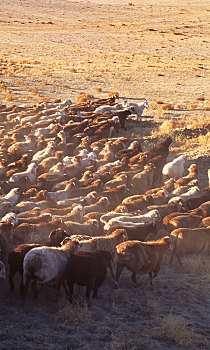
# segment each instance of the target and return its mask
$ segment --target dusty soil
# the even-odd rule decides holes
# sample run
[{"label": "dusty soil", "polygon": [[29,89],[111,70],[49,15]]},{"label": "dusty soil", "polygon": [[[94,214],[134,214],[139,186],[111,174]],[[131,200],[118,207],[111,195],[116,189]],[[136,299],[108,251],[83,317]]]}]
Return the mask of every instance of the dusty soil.
[{"label": "dusty soil", "polygon": [[[0,3],[0,93],[0,97],[6,105],[25,103],[31,105],[45,99],[52,100],[57,98],[70,99],[75,102],[81,92],[98,97],[102,97],[113,91],[119,92],[120,97],[136,101],[145,96],[150,104],[149,110],[144,113],[144,122],[152,121],[152,127],[140,128],[137,124],[128,130],[127,137],[142,137],[146,135],[152,138],[172,131],[171,119],[179,126],[191,128],[209,124],[208,69],[208,20],[210,8],[207,1],[181,1],[159,0],[107,1],[24,0],[6,0]],[[182,268],[176,264],[168,266],[168,257],[152,289],[148,286],[146,277],[138,280],[142,282],[140,288],[133,288],[129,273],[125,271],[122,275],[119,289],[113,289],[113,283],[109,275],[105,285],[101,288],[98,299],[90,302],[89,308],[84,304],[81,289],[81,298],[74,307],[69,307],[64,292],[57,303],[52,289],[46,288],[39,300],[34,301],[30,293],[26,304],[23,309],[17,289],[13,296],[9,294],[7,281],[0,283],[0,350],[35,349],[86,349],[101,350],[179,349],[186,347],[193,349],[208,349],[209,331],[209,258],[203,266],[197,258],[186,259]],[[207,170],[209,166],[209,134],[187,140],[179,137],[173,143],[172,152],[186,154],[190,163],[193,159],[200,167],[202,188],[207,185]],[[173,109],[163,109],[162,104],[171,104]],[[168,125],[160,131],[159,126],[169,120]]]}]

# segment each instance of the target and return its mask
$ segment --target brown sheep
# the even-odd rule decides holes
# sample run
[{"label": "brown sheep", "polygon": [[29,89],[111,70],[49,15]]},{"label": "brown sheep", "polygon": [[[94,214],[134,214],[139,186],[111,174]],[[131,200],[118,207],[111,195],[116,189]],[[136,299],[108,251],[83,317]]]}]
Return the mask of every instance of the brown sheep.
[{"label": "brown sheep", "polygon": [[[148,207],[150,205],[154,203],[153,197],[149,195],[145,196],[144,195],[140,195],[139,198],[135,199],[136,196],[133,196],[129,197],[124,199],[120,205],[116,208],[115,209],[116,212],[133,212],[139,210],[141,211]],[[131,198],[133,197],[133,199]]]},{"label": "brown sheep", "polygon": [[207,188],[202,194],[196,197],[192,198],[189,199],[185,201],[184,206],[184,210],[192,210],[196,208],[202,204],[208,201],[210,201],[210,188]]},{"label": "brown sheep", "polygon": [[172,138],[169,136],[161,143],[152,148],[148,153],[148,158],[151,159],[158,156],[162,156],[163,158],[167,158],[169,154],[169,147],[172,142]]},{"label": "brown sheep", "polygon": [[171,256],[170,260],[170,264],[173,264],[172,263],[174,256],[176,256],[181,266],[181,261],[182,257],[191,254],[202,254],[202,258],[206,251],[208,251],[210,244],[210,228],[196,228],[192,229],[188,228],[179,228],[171,232],[171,236],[173,243],[173,247]]},{"label": "brown sheep", "polygon": [[42,222],[38,224],[34,224],[24,223],[18,226],[14,229],[14,240],[18,242],[23,243],[30,239],[30,235],[32,235],[33,240],[34,239],[33,235],[34,236],[38,235],[42,240],[47,239],[48,235],[49,235],[50,231],[60,228],[65,229],[65,225],[63,221],[63,220],[57,218],[47,222]]},{"label": "brown sheep", "polygon": [[5,264],[7,260],[7,257],[9,249],[8,239],[7,239],[4,231],[0,230],[0,260],[2,260]]},{"label": "brown sheep", "polygon": [[202,204],[197,208],[191,211],[191,214],[199,215],[203,217],[207,217],[210,216],[210,201],[209,201],[207,202],[206,202]]},{"label": "brown sheep", "polygon": [[175,185],[175,188],[182,186],[184,186],[188,184],[190,182],[195,179],[198,179],[198,174],[199,176],[198,169],[198,168],[196,164],[192,164],[189,169],[188,168],[189,174],[186,176],[181,178],[176,181],[174,187]]},{"label": "brown sheep", "polygon": [[145,166],[143,171],[134,175],[131,181],[131,189],[133,194],[142,194],[148,190],[152,188],[153,178],[155,171],[153,164],[150,164]]},{"label": "brown sheep", "polygon": [[206,227],[210,227],[210,216],[205,218],[202,220],[202,226]]},{"label": "brown sheep", "polygon": [[177,228],[191,228],[198,227],[203,219],[202,216],[194,215],[188,214],[190,215],[182,215],[172,218],[168,221],[167,230],[169,233]]},{"label": "brown sheep", "polygon": [[145,241],[148,235],[153,234],[151,235],[156,235],[157,233],[157,227],[155,223],[143,223],[145,224],[140,224],[132,227],[124,226],[125,227],[116,226],[109,228],[111,229],[107,231],[107,234],[110,234],[117,229],[123,229],[126,231],[128,238],[128,240],[132,240]]},{"label": "brown sheep", "polygon": [[168,223],[171,219],[176,217],[185,215],[189,215],[189,213],[177,212],[173,212],[167,215],[163,218],[163,222],[162,220],[164,226],[167,227]]},{"label": "brown sheep", "polygon": [[85,295],[88,301],[89,299],[89,294],[93,288],[93,298],[97,297],[97,293],[100,286],[105,280],[107,271],[107,267],[111,268],[111,264],[112,258],[110,252],[102,250],[98,250],[96,251],[79,251],[74,253],[70,255],[62,281],[66,280],[69,288],[69,300],[72,304],[73,288],[75,283],[82,286],[87,286]]},{"label": "brown sheep", "polygon": [[86,206],[84,207],[85,213],[86,214],[93,212],[97,212],[101,211],[102,212],[107,211],[110,205],[109,201],[107,197],[103,197],[99,199],[95,204],[90,204],[92,205]]},{"label": "brown sheep", "polygon": [[137,283],[136,278],[136,274],[142,274],[149,273],[150,283],[152,286],[152,279],[158,275],[160,268],[163,263],[165,255],[170,248],[171,244],[171,239],[167,236],[155,241],[144,242],[140,241],[127,241],[120,244],[116,247],[117,251],[117,262],[116,281],[117,285],[122,271],[125,266],[132,272],[132,280],[135,284]]},{"label": "brown sheep", "polygon": [[92,239],[80,241],[81,246],[77,249],[80,250],[88,250],[92,251],[97,250],[105,250],[109,251],[112,255],[114,262],[116,259],[116,246],[120,243],[125,241],[128,239],[126,231],[123,229],[118,229],[108,235],[93,237]]},{"label": "brown sheep", "polygon": [[90,220],[87,221],[83,223],[81,223],[70,221],[66,221],[65,224],[65,228],[69,236],[74,235],[80,235],[96,236],[98,235],[99,227],[98,221],[94,219]]},{"label": "brown sheep", "polygon": [[101,192],[101,195],[108,198],[110,205],[109,210],[113,210],[118,205],[122,202],[123,198],[125,197],[127,192],[129,192],[128,187],[127,189],[126,185],[121,185],[117,187],[112,189]]},{"label": "brown sheep", "polygon": [[162,219],[166,216],[170,214],[171,213],[176,212],[181,208],[181,204],[180,206],[177,202],[175,203],[166,204],[160,205],[152,205],[147,207],[147,211],[157,209],[159,212]]}]

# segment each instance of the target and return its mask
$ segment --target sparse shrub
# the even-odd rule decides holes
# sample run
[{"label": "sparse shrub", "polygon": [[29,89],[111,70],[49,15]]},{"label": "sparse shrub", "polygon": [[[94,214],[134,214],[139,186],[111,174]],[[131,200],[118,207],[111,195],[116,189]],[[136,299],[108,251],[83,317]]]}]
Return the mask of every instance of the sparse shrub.
[{"label": "sparse shrub", "polygon": [[162,135],[163,134],[168,134],[178,126],[176,121],[174,120],[166,120],[161,124],[163,125],[160,125],[159,129]]},{"label": "sparse shrub", "polygon": [[22,86],[20,85],[25,85],[25,82],[22,80],[20,80],[16,82],[16,85]]},{"label": "sparse shrub", "polygon": [[115,94],[118,98],[119,96],[119,92],[110,92],[109,94],[108,92],[108,97],[113,97]]},{"label": "sparse shrub", "polygon": [[188,104],[187,107],[188,110],[195,110],[197,106],[196,104],[192,103],[190,104]]},{"label": "sparse shrub", "polygon": [[49,98],[42,96],[40,96],[40,98],[38,102],[39,103],[45,102],[50,103],[51,102]]},{"label": "sparse shrub", "polygon": [[158,109],[158,105],[156,104],[152,104],[148,107],[153,110],[157,110]]},{"label": "sparse shrub", "polygon": [[177,104],[173,107],[176,109],[180,109],[184,107],[180,104]]},{"label": "sparse shrub", "polygon": [[210,111],[210,105],[205,105],[203,108],[204,111]]},{"label": "sparse shrub", "polygon": [[175,108],[170,104],[165,103],[161,105],[161,109],[164,110],[172,110]]},{"label": "sparse shrub", "polygon": [[164,340],[171,341],[182,347],[187,347],[192,346],[197,335],[196,335],[195,331],[191,328],[189,326],[186,320],[181,316],[169,314],[169,315],[163,317],[159,319],[158,320],[158,326],[154,328],[153,332],[157,337]]},{"label": "sparse shrub", "polygon": [[77,97],[77,100],[80,102],[85,102],[91,99],[92,98],[94,98],[94,96],[90,94],[87,94],[80,92]]},{"label": "sparse shrub", "polygon": [[137,348],[135,344],[134,345],[134,341],[130,335],[126,335],[126,333],[122,332],[119,331],[114,334],[112,338],[113,338],[109,345],[104,349],[109,350],[136,350],[141,348]]},{"label": "sparse shrub", "polygon": [[86,322],[91,321],[91,313],[87,306],[87,304],[85,304],[81,306],[79,305],[68,305],[66,306],[62,309],[58,311],[58,320],[64,324],[70,324],[76,326],[80,325],[82,323]]},{"label": "sparse shrub", "polygon": [[195,99],[199,101],[204,101],[205,99],[203,95],[200,96]]}]

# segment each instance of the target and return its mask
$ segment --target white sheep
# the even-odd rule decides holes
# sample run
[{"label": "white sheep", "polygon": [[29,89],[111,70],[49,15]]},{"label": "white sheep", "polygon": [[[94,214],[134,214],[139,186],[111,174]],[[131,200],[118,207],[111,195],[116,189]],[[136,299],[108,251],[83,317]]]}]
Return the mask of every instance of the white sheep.
[{"label": "white sheep", "polygon": [[123,215],[119,215],[119,216],[108,221],[104,227],[104,230],[109,230],[111,227],[116,226],[132,226],[142,224],[146,222],[151,222],[155,223],[155,222],[160,220],[161,219],[160,214],[158,210],[154,209],[143,215],[133,216]]},{"label": "white sheep", "polygon": [[200,193],[201,192],[199,188],[196,186],[192,187],[187,191],[188,192],[182,194],[178,196],[172,197],[169,201],[168,203],[171,204],[169,203],[179,202],[181,200],[183,202],[184,202],[189,199],[192,198],[197,197]]},{"label": "white sheep", "polygon": [[184,155],[180,155],[172,161],[166,164],[165,165],[163,168],[162,173],[165,177],[170,178],[176,179],[181,178],[184,172],[184,166],[186,158]]},{"label": "white sheep", "polygon": [[144,109],[149,107],[149,104],[147,100],[145,98],[145,100],[139,103],[136,103],[124,101],[123,105],[125,106],[123,107],[132,107],[133,113],[135,113],[137,116],[137,121],[141,122],[141,116],[144,110]]},{"label": "white sheep", "polygon": [[104,105],[97,107],[94,111],[94,113],[97,113],[102,114],[108,112],[109,112],[113,113],[117,111],[121,108],[122,108],[122,105],[120,104],[116,104],[112,106],[110,105]]},{"label": "white sheep", "polygon": [[18,202],[20,194],[20,189],[18,188],[13,188],[9,193],[0,197],[0,204],[2,204],[4,202],[10,202],[11,207],[14,207]]},{"label": "white sheep", "polygon": [[14,174],[10,177],[8,181],[12,183],[14,183],[20,181],[21,178],[26,177],[28,178],[31,184],[34,184],[36,179],[36,173],[38,166],[37,167],[36,163],[33,162],[29,164],[27,170],[23,172],[18,172]]},{"label": "white sheep", "polygon": [[64,272],[68,259],[71,253],[77,250],[78,245],[78,241],[73,241],[69,240],[64,240],[65,244],[62,244],[61,247],[49,247],[45,246],[34,248],[27,252],[24,258],[23,265],[23,276],[24,292],[24,296],[26,295],[27,289],[31,279],[36,280],[40,284],[44,284],[53,280],[54,281],[58,282]]},{"label": "white sheep", "polygon": [[33,157],[31,162],[36,162],[34,163],[38,164],[46,158],[48,157],[52,157],[54,154],[54,143],[53,141],[49,141],[46,148],[42,150],[35,153]]},{"label": "white sheep", "polygon": [[15,225],[19,224],[18,223],[18,221],[16,213],[12,212],[7,213],[5,216],[2,217],[1,222],[9,222],[14,224]]}]

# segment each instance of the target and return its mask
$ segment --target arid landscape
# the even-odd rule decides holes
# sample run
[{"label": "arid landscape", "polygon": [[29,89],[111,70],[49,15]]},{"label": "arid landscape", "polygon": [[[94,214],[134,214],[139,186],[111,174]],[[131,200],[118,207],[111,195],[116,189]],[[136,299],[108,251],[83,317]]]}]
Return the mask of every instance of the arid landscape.
[{"label": "arid landscape", "polygon": [[[169,160],[180,154],[186,155],[185,174],[190,164],[196,163],[199,169],[199,184],[202,189],[208,186],[207,172],[210,167],[210,135],[209,62],[209,17],[210,9],[208,1],[166,0],[103,1],[95,0],[86,1],[56,0],[3,0],[0,4],[0,102],[6,106],[35,105],[45,101],[52,102],[57,99],[70,100],[74,103],[106,97],[117,92],[121,101],[138,102],[145,97],[149,103],[149,108],[144,111],[141,125],[132,117],[128,119],[127,130],[120,130],[120,136],[140,140],[144,151],[149,150],[155,144],[170,134],[173,139],[170,149]],[[0,350],[57,349],[101,350],[180,349],[208,349],[210,329],[209,309],[210,283],[209,254],[203,264],[199,256],[184,257],[182,266],[175,260],[171,267],[168,254],[159,274],[150,288],[147,275],[139,278],[139,287],[134,289],[129,271],[123,270],[118,289],[114,289],[112,279],[109,272],[105,283],[99,290],[99,296],[88,305],[84,301],[84,289],[80,288],[80,296],[75,305],[70,306],[63,290],[57,303],[53,288],[47,287],[35,302],[29,290],[27,303],[22,307],[18,287],[12,295],[9,291],[8,280],[0,281]],[[166,234],[161,226],[158,238]],[[0,129],[1,142],[5,136]]]}]

